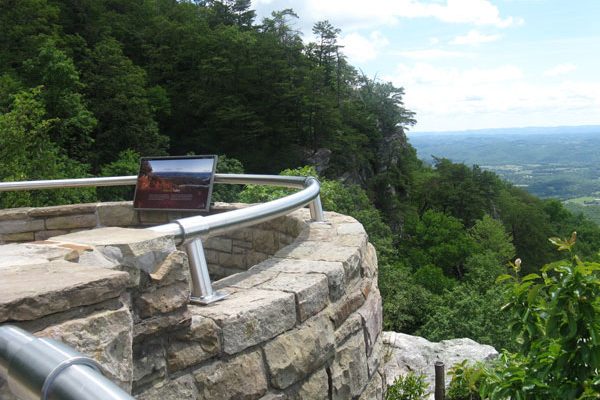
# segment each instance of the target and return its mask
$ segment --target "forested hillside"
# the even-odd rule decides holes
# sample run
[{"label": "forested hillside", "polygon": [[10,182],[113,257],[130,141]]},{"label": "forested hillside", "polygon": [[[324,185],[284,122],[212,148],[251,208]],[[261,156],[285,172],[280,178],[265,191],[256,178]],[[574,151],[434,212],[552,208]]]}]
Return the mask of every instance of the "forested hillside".
[{"label": "forested hillside", "polygon": [[[285,172],[322,175],[324,208],[353,215],[364,224],[378,250],[386,329],[421,334],[433,340],[465,336],[500,347],[515,349],[506,316],[500,312],[506,291],[494,282],[506,270],[507,261],[520,257],[524,272],[534,272],[560,257],[547,239],[552,236],[567,237],[577,229],[577,254],[596,261],[600,247],[600,228],[579,215],[570,214],[557,200],[541,200],[505,182],[492,172],[438,158],[431,167],[420,162],[404,133],[417,118],[403,103],[403,89],[361,74],[347,62],[337,42],[340,31],[325,20],[314,24],[315,42],[306,42],[292,27],[296,16],[292,10],[278,11],[258,22],[248,0],[202,1],[147,0],[1,0],[0,11],[0,181],[134,174],[141,155],[221,154],[220,171],[271,173],[312,164],[317,168]],[[128,194],[121,189],[66,190],[0,194],[0,207],[32,206],[86,201],[126,199]],[[220,188],[214,195],[221,200],[259,201],[278,196],[281,192],[251,186],[241,191]]]}]

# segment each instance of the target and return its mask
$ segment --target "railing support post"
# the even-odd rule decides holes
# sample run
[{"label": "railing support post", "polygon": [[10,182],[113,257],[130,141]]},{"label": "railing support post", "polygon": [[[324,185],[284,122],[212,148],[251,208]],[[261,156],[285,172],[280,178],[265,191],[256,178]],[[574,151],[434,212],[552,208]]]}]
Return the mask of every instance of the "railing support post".
[{"label": "railing support post", "polygon": [[229,293],[222,291],[214,291],[212,285],[209,274],[203,246],[200,238],[196,238],[186,243],[185,247],[188,258],[192,283],[192,289],[190,299],[191,303],[196,303],[204,305],[212,303],[227,297]]},{"label": "railing support post", "polygon": [[320,195],[318,195],[314,200],[309,203],[309,207],[312,220],[316,222],[324,222],[324,216]]}]

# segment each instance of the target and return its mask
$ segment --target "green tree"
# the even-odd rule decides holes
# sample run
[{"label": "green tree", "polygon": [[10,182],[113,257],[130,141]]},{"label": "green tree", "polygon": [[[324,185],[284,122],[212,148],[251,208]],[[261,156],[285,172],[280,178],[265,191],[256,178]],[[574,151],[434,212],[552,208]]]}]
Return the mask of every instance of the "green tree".
[{"label": "green tree", "polygon": [[123,53],[120,44],[111,37],[98,43],[92,51],[84,69],[84,74],[87,85],[86,91],[90,101],[91,108],[98,120],[98,124],[94,132],[95,137],[93,165],[97,167],[102,164],[115,160],[121,150],[131,149],[142,155],[159,155],[164,154],[168,143],[168,138],[160,133],[154,117],[153,110],[150,102],[145,72],[140,68],[134,65]]},{"label": "green tree", "polygon": [[411,230],[411,239],[402,245],[403,252],[408,255],[410,262],[416,269],[422,266],[430,264],[440,267],[449,276],[462,277],[464,273],[464,262],[471,253],[473,245],[473,239],[469,237],[461,221],[453,217],[437,211],[426,211],[421,218]]},{"label": "green tree", "polygon": [[48,40],[41,45],[35,57],[24,62],[28,84],[32,86],[42,85],[42,94],[48,118],[56,120],[49,133],[52,140],[67,152],[67,156],[85,162],[93,141],[91,135],[97,121],[87,108],[82,93],[83,86],[80,81],[79,74],[73,62],[65,53],[58,49],[52,40]]},{"label": "green tree", "polygon": [[474,253],[481,253],[488,251],[492,252],[496,257],[498,263],[505,263],[515,256],[515,249],[510,236],[505,230],[502,222],[492,218],[486,214],[482,219],[475,221],[475,223],[469,231],[469,236],[474,240]]},{"label": "green tree", "polygon": [[[38,88],[20,92],[14,96],[10,110],[6,113],[0,115],[0,175],[0,181],[14,181],[84,177],[87,173],[86,165],[74,161],[65,156],[61,149],[50,140],[49,133],[55,120],[46,119],[46,111],[41,97],[41,89]],[[0,207],[42,206],[47,205],[85,202],[92,201],[95,197],[95,191],[91,189],[63,189],[57,190],[26,192],[8,192],[0,194]]]}]

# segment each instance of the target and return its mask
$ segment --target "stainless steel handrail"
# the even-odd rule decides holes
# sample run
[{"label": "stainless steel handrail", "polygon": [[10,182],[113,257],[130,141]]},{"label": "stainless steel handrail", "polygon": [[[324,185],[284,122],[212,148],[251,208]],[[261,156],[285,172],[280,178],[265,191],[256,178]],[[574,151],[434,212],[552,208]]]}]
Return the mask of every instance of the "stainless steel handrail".
[{"label": "stainless steel handrail", "polygon": [[[308,204],[313,221],[322,222],[324,218],[320,196],[320,182],[313,177],[269,175],[230,174],[215,174],[214,182],[220,184],[250,184],[274,186],[301,189],[297,192],[279,199],[237,210],[206,216],[196,216],[179,219],[170,223],[146,229],[166,235],[172,235],[184,245],[188,254],[192,281],[191,301],[204,304],[220,300],[227,295],[223,292],[213,292],[201,239],[209,234],[216,235],[263,222],[287,214]],[[113,186],[136,185],[137,176],[122,176],[120,177],[108,177],[16,182],[0,182],[0,192],[5,191],[30,190],[95,186]]]},{"label": "stainless steel handrail", "polygon": [[23,330],[14,326],[6,325],[0,327],[0,377],[7,381],[10,391],[22,400],[132,400],[135,399],[101,374],[98,364],[93,360],[77,352],[63,343],[47,338],[38,338]]},{"label": "stainless steel handrail", "polygon": [[[0,182],[0,192],[7,191],[16,191],[67,188],[82,187],[124,186],[136,185],[137,180],[137,176],[102,177],[67,179],[26,181],[6,182]],[[222,184],[257,184],[288,187],[293,188],[302,188],[306,177],[270,175],[234,174],[215,174],[214,182]]]},{"label": "stainless steel handrail", "polygon": [[[8,381],[12,392],[24,399],[44,399],[49,385],[54,387],[49,399],[82,400],[128,400],[132,398],[90,367],[94,363],[65,346],[48,339],[38,339],[15,327],[1,326],[0,331],[0,375]],[[183,218],[170,223],[146,229],[180,239],[185,246],[189,260],[192,284],[191,301],[202,304],[208,304],[226,297],[228,293],[224,291],[213,291],[201,238],[209,234],[215,235],[266,221],[287,214],[308,204],[313,221],[324,221],[324,216],[320,199],[320,184],[317,178],[270,175],[216,174],[213,182],[224,184],[257,184],[302,189],[297,192],[276,200],[214,215]],[[10,182],[0,182],[0,192],[75,187],[136,185],[137,176]]]}]

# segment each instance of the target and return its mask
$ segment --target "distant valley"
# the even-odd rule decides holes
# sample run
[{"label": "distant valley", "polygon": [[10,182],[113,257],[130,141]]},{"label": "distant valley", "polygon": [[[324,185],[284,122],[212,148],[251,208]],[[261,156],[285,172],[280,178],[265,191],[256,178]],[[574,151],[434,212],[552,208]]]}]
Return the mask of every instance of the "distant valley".
[{"label": "distant valley", "polygon": [[429,163],[434,163],[434,157],[447,158],[453,161],[481,167],[496,172],[499,176],[541,198],[556,198],[562,200],[571,211],[582,212],[600,223],[600,126],[577,126],[569,127],[495,129],[467,131],[408,133],[410,143],[415,147],[420,158]]}]

